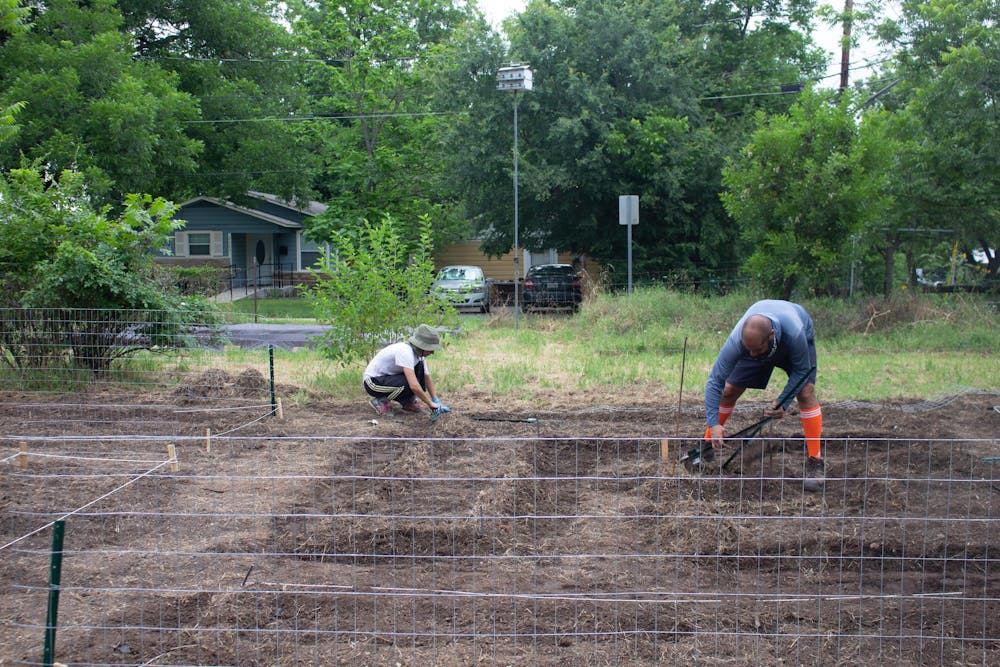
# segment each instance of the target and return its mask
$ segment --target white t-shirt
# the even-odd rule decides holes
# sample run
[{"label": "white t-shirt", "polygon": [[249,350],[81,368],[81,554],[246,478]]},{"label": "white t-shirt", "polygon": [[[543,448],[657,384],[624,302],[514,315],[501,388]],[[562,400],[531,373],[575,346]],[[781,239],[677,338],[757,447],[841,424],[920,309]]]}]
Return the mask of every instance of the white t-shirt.
[{"label": "white t-shirt", "polygon": [[414,369],[421,360],[425,362],[425,372],[427,368],[426,359],[418,354],[408,342],[398,342],[387,346],[378,352],[365,369],[364,378],[370,378],[401,374],[404,368]]}]

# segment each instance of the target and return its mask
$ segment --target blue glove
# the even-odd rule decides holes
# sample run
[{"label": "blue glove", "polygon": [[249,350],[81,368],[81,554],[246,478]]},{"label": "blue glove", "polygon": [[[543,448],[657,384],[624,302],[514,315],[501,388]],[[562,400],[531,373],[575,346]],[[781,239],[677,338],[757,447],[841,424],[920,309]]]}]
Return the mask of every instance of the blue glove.
[{"label": "blue glove", "polygon": [[441,403],[440,398],[436,397],[432,400],[433,403],[442,414],[451,412],[451,408],[448,406]]}]

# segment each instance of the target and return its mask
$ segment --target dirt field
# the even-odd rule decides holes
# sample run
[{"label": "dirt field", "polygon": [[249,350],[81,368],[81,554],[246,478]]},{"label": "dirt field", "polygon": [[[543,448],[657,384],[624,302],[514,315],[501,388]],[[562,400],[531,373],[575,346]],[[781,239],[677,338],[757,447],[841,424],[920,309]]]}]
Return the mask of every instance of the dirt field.
[{"label": "dirt field", "polygon": [[[263,417],[269,397],[260,375],[213,371],[174,390],[142,395],[103,391],[74,396],[2,395],[0,444],[10,457],[26,442],[27,468],[16,455],[6,460],[1,492],[4,545],[67,513],[55,659],[68,665],[750,665],[803,664],[1000,665],[1000,466],[986,459],[1000,455],[1000,396],[970,393],[946,401],[824,405],[828,484],[822,494],[803,494],[798,478],[804,459],[797,416],[776,424],[740,474],[691,476],[672,461],[690,442],[669,441],[669,459],[661,460],[662,439],[703,431],[700,405],[610,404],[595,396],[554,395],[530,408],[474,395],[453,397],[454,413],[437,421],[402,413],[377,418],[360,395],[351,405],[322,402],[284,406],[284,420]],[[52,530],[46,529],[0,550],[3,590],[0,665],[41,664]],[[751,424],[761,405],[745,402],[729,425]],[[164,464],[168,443],[176,446],[178,471]]]}]

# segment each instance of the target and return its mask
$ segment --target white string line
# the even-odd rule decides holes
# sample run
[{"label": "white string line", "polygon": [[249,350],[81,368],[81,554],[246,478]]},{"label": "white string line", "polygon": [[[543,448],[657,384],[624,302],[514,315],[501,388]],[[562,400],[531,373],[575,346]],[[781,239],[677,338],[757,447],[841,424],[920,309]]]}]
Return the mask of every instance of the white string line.
[{"label": "white string line", "polygon": [[79,513],[106,498],[112,495],[154,472],[158,469],[166,465],[176,462],[176,458],[170,458],[160,463],[156,466],[114,489],[76,509],[65,514],[58,519],[52,521],[24,535],[15,539],[0,547],[0,552],[15,544],[52,526],[57,522]]},{"label": "white string line", "polygon": [[52,454],[29,451],[25,451],[11,457],[23,455],[38,458],[46,458],[98,462],[102,463],[106,462],[123,463],[137,463],[150,465],[160,463],[160,459],[152,460],[121,459],[117,458],[109,458],[87,457],[77,455],[61,454]]},{"label": "white string line", "polygon": [[173,404],[166,403],[162,404],[142,404],[138,403],[132,404],[80,403],[70,403],[54,402],[52,403],[8,403],[6,407],[19,408],[23,407],[36,408],[61,407],[109,408],[126,408],[139,410],[146,409],[160,410],[174,408]]},{"label": "white string line", "polygon": [[[696,590],[681,591],[623,590],[600,592],[591,591],[575,593],[508,593],[451,589],[374,586],[361,588],[346,585],[261,581],[253,588],[239,588],[241,595],[272,595],[276,592],[299,596],[305,595],[362,597],[415,598],[459,598],[628,604],[713,604],[750,599],[769,604],[797,603],[807,601],[841,602],[903,600],[935,600],[969,602],[996,601],[993,597],[970,596],[966,591],[902,594],[816,594],[804,593],[791,596],[785,593],[707,591],[702,593]],[[109,586],[62,586],[61,591],[132,593],[153,593],[178,595],[223,594],[235,592],[233,588],[160,588]],[[14,585],[19,590],[48,590],[43,586]]]},{"label": "white string line", "polygon": [[[922,411],[943,407],[966,395],[1000,395],[1000,392],[963,387],[958,387],[958,393],[948,394],[936,399],[927,400],[912,404],[894,405],[873,402],[852,400],[824,403],[824,407],[864,407],[903,411]],[[119,404],[69,403],[60,402],[56,403],[9,403],[7,407],[34,407],[39,408],[56,407],[114,408],[169,410],[176,412],[222,411],[231,409],[235,410],[262,407],[271,407],[270,404],[243,407],[202,409],[188,409],[178,410],[171,404]],[[579,409],[577,414],[589,414],[597,412],[648,412],[651,408],[608,405],[600,405]],[[737,407],[737,412],[741,414],[754,411],[757,406],[767,406],[767,401],[743,401]],[[684,410],[702,410],[702,405],[683,406]],[[224,397],[205,397],[205,400],[236,400]],[[994,406],[994,410],[1000,412],[1000,406]]]},{"label": "white string line", "polygon": [[[813,522],[818,523],[837,521],[852,523],[890,520],[895,524],[920,523],[934,523],[970,525],[996,523],[997,519],[988,517],[958,518],[946,516],[920,516],[870,515],[863,517],[848,515],[797,515],[711,514],[707,515],[691,514],[513,514],[499,515],[493,514],[465,515],[432,514],[318,513],[302,513],[192,512],[149,512],[120,510],[94,513],[79,513],[83,516],[94,517],[138,517],[230,519],[294,519],[299,520],[332,518],[362,520],[396,520],[403,519],[415,521],[502,522],[533,520],[541,522],[572,519],[592,521],[607,521],[680,519],[693,521],[716,522],[722,519],[729,521]],[[43,516],[52,512],[8,509],[9,514],[21,516]],[[418,558],[427,557],[416,553]]]},{"label": "white string line", "polygon": [[[634,482],[679,481],[709,483],[783,482],[802,480],[796,466],[788,466],[788,475],[746,475],[742,476],[706,475],[695,476],[682,474],[672,475],[643,474],[625,475],[522,475],[440,476],[346,474],[225,474],[221,473],[174,475],[179,478],[198,479],[283,481],[374,482],[427,483],[467,483],[544,482],[562,482],[569,485],[578,482]],[[876,475],[865,475],[845,477],[826,475],[826,482],[859,482],[863,481],[902,482],[918,484],[933,484],[970,485],[989,484],[992,480],[988,477],[973,478],[967,477],[911,477]],[[36,473],[29,476],[40,478],[90,478],[93,474],[45,473]],[[113,460],[93,457],[94,461]],[[20,454],[15,454],[5,460],[13,458]],[[654,462],[646,462],[647,467]]]},{"label": "white string line", "polygon": [[[276,413],[276,408],[272,408],[271,410],[257,418],[239,426],[212,436],[214,438],[224,437],[229,434],[241,429],[245,428],[251,425],[269,417]],[[202,436],[197,440],[202,440],[205,438]]]},{"label": "white string line", "polygon": [[216,412],[229,411],[245,410],[265,408],[270,408],[271,410],[275,410],[274,406],[270,403],[266,404],[243,406],[219,408],[204,408],[178,409],[172,410],[176,413]]},{"label": "white string line", "polygon": [[[661,435],[610,436],[575,435],[535,436],[399,436],[308,434],[294,435],[250,435],[227,438],[236,441],[251,441],[255,440],[300,442],[323,441],[347,442],[430,443],[444,442],[451,443],[513,442],[518,443],[543,442],[660,442],[665,439],[671,442],[701,443],[704,437],[697,435],[680,438],[665,433]],[[204,435],[97,434],[85,436],[48,436],[17,434],[0,434],[0,440],[51,442],[95,442],[121,440],[157,441],[161,440],[188,441],[204,440]],[[826,442],[847,444],[858,443],[894,443],[905,442],[913,444],[968,443],[1000,443],[999,438],[903,438],[850,436],[842,438],[825,438]],[[796,437],[756,437],[755,441],[768,442],[782,442]],[[276,413],[273,409],[263,416],[237,428],[241,428]],[[225,436],[213,434],[213,439]]]},{"label": "white string line", "polygon": [[[31,424],[108,424],[108,419],[68,419],[55,418],[51,419],[23,420],[19,423],[26,425]],[[147,425],[157,424],[164,425],[177,425],[177,420],[159,420],[143,419],[142,424]]]},{"label": "white string line", "polygon": [[[544,631],[493,631],[487,636],[492,639],[547,638],[608,638],[612,637],[663,636],[667,637],[709,635],[724,637],[784,638],[828,640],[832,634],[826,631],[812,632],[768,632],[757,628],[742,631],[716,628],[707,630],[685,629],[676,626],[659,629],[637,627],[633,629],[611,630],[569,630],[563,629]],[[326,637],[394,637],[434,639],[441,638],[477,639],[485,636],[472,631],[407,631],[396,629],[361,628],[356,625],[353,629],[323,628],[312,626],[307,628],[257,627],[251,630],[256,635],[302,635]],[[837,632],[840,639],[874,639],[915,640],[923,642],[930,640],[964,644],[969,641],[984,643],[997,639],[993,637],[902,633],[891,634],[852,632]],[[162,626],[126,624],[111,626],[75,624],[60,627],[66,631],[99,631],[112,629],[116,632],[162,632]],[[209,633],[213,635],[250,632],[249,629],[206,625],[185,629],[185,632]],[[15,621],[12,626],[21,629],[41,630],[48,626]],[[74,663],[102,667],[109,663]],[[236,665],[225,665],[221,667],[241,667]]]},{"label": "white string line", "polygon": [[[161,435],[134,434],[130,435],[110,434],[101,434],[90,436],[49,436],[27,435],[0,435],[0,440],[30,441],[37,442],[91,442],[99,444],[103,441],[168,441],[173,442],[196,441],[204,441],[205,436]],[[211,436],[214,438],[222,438],[229,434],[244,428],[269,417],[276,413],[276,409],[271,409],[266,413],[250,421],[226,431]],[[240,436],[232,439],[237,441],[255,437],[251,436]],[[273,439],[266,436],[260,436],[263,440]],[[269,403],[266,407],[270,407]]]},{"label": "white string line", "polygon": [[[584,553],[521,551],[517,553],[489,554],[435,554],[431,555],[391,553],[375,553],[359,551],[184,551],[173,549],[123,549],[116,551],[105,549],[66,549],[65,553],[87,556],[179,556],[214,559],[223,556],[230,558],[315,558],[319,560],[346,560],[361,558],[373,561],[470,561],[494,564],[498,563],[536,560],[561,561],[621,560],[682,562],[749,561],[772,560],[813,562],[819,559],[836,563],[873,560],[882,563],[902,564],[912,562],[924,565],[953,562],[954,557],[942,554],[937,556],[888,556],[881,554],[848,553],[835,556],[831,554],[823,555],[773,552],[745,554],[707,555],[703,553],[673,552],[640,553],[623,551]],[[23,548],[22,553],[49,553],[46,549]],[[975,557],[965,559],[975,562],[986,562],[991,559]],[[32,588],[22,584],[21,588]]]},{"label": "white string line", "polygon": [[[982,598],[969,598],[964,590],[936,593],[843,595],[833,594],[799,594],[791,597],[777,593],[730,593],[719,591],[700,593],[696,591],[619,591],[551,594],[543,593],[507,593],[401,587],[371,586],[363,590],[352,586],[341,585],[299,584],[288,582],[259,582],[258,587],[273,586],[287,593],[289,588],[314,587],[291,593],[296,594],[331,594],[364,597],[373,595],[388,597],[506,599],[516,600],[640,604],[652,603],[661,604],[689,603],[693,604],[720,603],[726,600],[749,598],[770,603],[795,603],[805,601],[828,601],[832,602],[873,600],[956,599],[964,601],[977,600]],[[257,589],[244,592],[269,594],[273,591]],[[640,600],[629,596],[643,596]],[[686,596],[681,598],[670,597],[675,595]]]},{"label": "white string line", "polygon": [[[113,408],[126,408],[136,410],[171,411],[175,412],[180,411],[174,403],[145,404],[137,403],[114,404],[110,403],[98,403],[41,402],[37,403],[4,403],[7,408],[34,408],[67,407],[98,408],[102,409]],[[215,396],[211,397],[202,397],[207,401],[237,401],[240,397],[224,397]],[[222,408],[225,409],[241,409],[240,405],[233,408]],[[258,407],[270,407],[269,403]]]}]

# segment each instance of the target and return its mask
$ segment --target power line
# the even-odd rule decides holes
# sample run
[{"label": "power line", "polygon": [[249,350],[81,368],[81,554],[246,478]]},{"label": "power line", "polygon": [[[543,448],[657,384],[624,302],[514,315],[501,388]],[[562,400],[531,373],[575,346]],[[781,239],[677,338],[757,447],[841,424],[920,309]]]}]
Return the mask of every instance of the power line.
[{"label": "power line", "polygon": [[467,115],[468,112],[458,111],[429,111],[425,112],[407,112],[360,114],[317,115],[305,116],[229,119],[209,119],[184,121],[185,124],[226,124],[272,122],[292,122],[329,120],[362,119],[432,116]]}]

